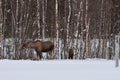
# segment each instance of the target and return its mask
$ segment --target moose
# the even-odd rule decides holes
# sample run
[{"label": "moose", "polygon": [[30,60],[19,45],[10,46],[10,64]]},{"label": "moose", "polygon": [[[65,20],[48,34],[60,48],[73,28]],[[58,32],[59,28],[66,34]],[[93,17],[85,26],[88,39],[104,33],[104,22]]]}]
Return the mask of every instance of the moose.
[{"label": "moose", "polygon": [[21,47],[21,49],[30,48],[34,49],[37,53],[37,57],[40,59],[42,59],[42,52],[47,52],[52,51],[54,47],[54,43],[50,41],[43,41],[37,40],[35,41],[30,41],[26,43],[24,43]]},{"label": "moose", "polygon": [[71,47],[68,52],[69,53],[68,58],[69,59],[73,59],[74,53],[73,49]]}]

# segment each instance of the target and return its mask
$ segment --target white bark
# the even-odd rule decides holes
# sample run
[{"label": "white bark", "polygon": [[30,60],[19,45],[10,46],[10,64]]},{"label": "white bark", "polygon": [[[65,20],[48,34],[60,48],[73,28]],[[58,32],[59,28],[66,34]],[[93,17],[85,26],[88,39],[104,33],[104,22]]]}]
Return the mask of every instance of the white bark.
[{"label": "white bark", "polygon": [[67,48],[68,47],[69,39],[69,29],[70,23],[71,11],[71,5],[70,1],[72,0],[68,0],[69,11],[67,21],[67,36],[66,34],[67,38],[66,40],[67,44]]},{"label": "white bark", "polygon": [[[75,34],[75,40],[74,44],[76,51],[75,49],[74,53],[77,54],[77,50],[78,38],[78,28],[80,23],[80,19],[81,9],[82,1],[77,1],[79,2],[80,2],[80,3],[77,16],[77,23],[76,30],[74,36]],[[80,56],[76,57],[79,58],[79,57]]]},{"label": "white bark", "polygon": [[56,52],[57,56],[56,57],[60,59],[59,55],[60,57],[59,50],[59,31],[58,18],[58,0],[54,0],[56,1],[55,4],[55,21],[57,33],[56,31]]},{"label": "white bark", "polygon": [[[45,38],[45,9],[47,5],[45,5],[47,2],[47,0],[42,0],[42,29],[43,27],[42,31],[42,35],[43,41]],[[45,2],[46,2],[46,3],[45,4]]]},{"label": "white bark", "polygon": [[2,13],[2,9],[1,0],[0,1],[0,20],[1,18],[0,23],[0,59],[2,55],[2,15],[3,17]]},{"label": "white bark", "polygon": [[[70,47],[69,36],[69,30],[70,24],[71,12],[71,5],[70,1],[72,0],[69,0],[65,2],[68,3],[68,10],[66,8],[66,13],[68,11],[68,17],[66,14],[66,38],[65,51],[65,58],[68,58],[68,48]],[[67,3],[65,6],[67,7]]]},{"label": "white bark", "polygon": [[2,12],[2,7],[1,0],[0,1],[0,43],[1,41],[2,36],[1,38],[2,35],[2,15],[3,17]]},{"label": "white bark", "polygon": [[118,67],[119,65],[119,54],[120,44],[119,46],[120,41],[119,43],[120,37],[120,33],[119,35],[115,37],[115,61],[116,59],[115,63],[115,67]]},{"label": "white bark", "polygon": [[88,16],[88,0],[86,0],[86,8],[85,19],[86,31],[86,48],[85,57],[87,58],[89,55],[89,30],[90,22],[90,18]]},{"label": "white bark", "polygon": [[[80,57],[83,58],[84,58],[85,45],[85,43],[83,39],[84,35],[83,36],[84,32],[83,26],[84,24],[84,5],[83,4],[85,0],[82,0],[81,7],[81,19],[80,17],[81,25],[80,23],[81,27],[81,33],[80,38],[82,45],[80,45]],[[83,45],[84,45],[84,46],[83,47]]]},{"label": "white bark", "polygon": [[41,0],[37,0],[37,16],[38,20],[37,18],[38,31],[38,38],[40,38],[40,2],[39,1]]}]

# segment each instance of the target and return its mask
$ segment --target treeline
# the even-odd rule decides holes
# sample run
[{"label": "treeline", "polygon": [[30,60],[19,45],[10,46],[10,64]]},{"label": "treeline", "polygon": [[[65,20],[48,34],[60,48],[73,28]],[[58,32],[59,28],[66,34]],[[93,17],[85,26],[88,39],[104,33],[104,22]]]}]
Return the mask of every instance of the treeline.
[{"label": "treeline", "polygon": [[[120,19],[119,21],[120,13],[120,1],[118,0],[65,0],[0,0],[0,29],[1,27],[0,35],[2,36],[1,45],[1,55],[0,53],[1,58],[23,59],[26,58],[26,54],[31,53],[29,54],[34,54],[33,51],[22,51],[19,49],[21,45],[25,42],[29,40],[35,40],[39,39],[45,41],[46,39],[49,40],[53,41],[55,45],[54,52],[55,53],[57,54],[57,58],[64,59],[68,58],[68,50],[72,48],[74,51],[74,58],[76,59],[93,58],[108,58],[112,59],[115,55],[116,44],[120,45],[120,40],[119,42],[120,34]],[[119,52],[120,49],[118,48],[117,48]]]}]

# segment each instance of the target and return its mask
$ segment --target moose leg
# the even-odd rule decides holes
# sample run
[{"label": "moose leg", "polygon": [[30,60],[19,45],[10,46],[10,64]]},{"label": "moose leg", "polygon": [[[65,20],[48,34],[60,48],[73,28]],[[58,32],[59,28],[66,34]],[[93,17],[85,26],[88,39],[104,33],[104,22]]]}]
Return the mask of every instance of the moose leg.
[{"label": "moose leg", "polygon": [[42,59],[42,54],[43,53],[39,52],[37,54],[38,59],[42,60],[40,59]]}]

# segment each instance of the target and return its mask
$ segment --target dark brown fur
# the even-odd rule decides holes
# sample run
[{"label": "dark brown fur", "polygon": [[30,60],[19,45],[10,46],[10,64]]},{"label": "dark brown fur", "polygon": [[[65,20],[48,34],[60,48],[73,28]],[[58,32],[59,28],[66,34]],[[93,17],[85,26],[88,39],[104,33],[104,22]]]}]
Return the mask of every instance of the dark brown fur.
[{"label": "dark brown fur", "polygon": [[73,59],[74,53],[73,49],[69,49],[69,53],[68,51],[69,55],[68,58],[71,59]]},{"label": "dark brown fur", "polygon": [[26,48],[31,48],[35,49],[36,53],[37,51],[37,57],[38,55],[41,60],[42,56],[42,52],[45,52],[52,51],[54,47],[54,43],[50,41],[42,41],[39,40],[35,41],[30,41],[26,43],[23,44],[21,48],[21,49]]}]

